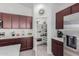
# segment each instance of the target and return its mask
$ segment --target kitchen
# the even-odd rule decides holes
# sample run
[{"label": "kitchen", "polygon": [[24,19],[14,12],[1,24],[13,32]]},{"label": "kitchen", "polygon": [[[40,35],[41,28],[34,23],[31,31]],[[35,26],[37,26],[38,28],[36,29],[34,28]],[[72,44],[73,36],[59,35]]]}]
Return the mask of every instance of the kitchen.
[{"label": "kitchen", "polygon": [[[0,10],[0,55],[6,55],[11,56],[9,55],[16,56],[29,56],[27,55],[32,56],[72,56],[79,55],[79,52],[77,52],[78,46],[77,39],[78,33],[79,35],[77,28],[78,30],[78,20],[74,21],[74,19],[78,19],[79,5],[78,3],[49,3],[51,4],[47,3],[46,4],[42,3],[44,4],[37,3],[39,4],[27,3],[13,3],[15,4],[11,3],[12,4],[6,3],[2,3],[1,5],[0,3],[0,7],[3,7]],[[78,54],[73,54],[73,52],[77,53]],[[76,52],[74,51],[77,50]],[[10,8],[11,7],[13,8]],[[75,26],[72,26],[73,25]]]},{"label": "kitchen", "polygon": [[[11,55],[10,56],[12,55],[17,56],[15,55],[20,55],[20,51],[25,51],[26,50],[33,49],[33,41],[32,26],[32,17],[33,19],[31,9],[27,7],[28,8],[26,8],[19,4],[15,4],[17,3],[13,4],[4,3],[0,5],[2,7],[3,6],[2,10],[1,8],[2,11],[0,13],[0,22],[1,20],[0,24],[1,28],[0,26],[0,47],[1,45],[0,51],[0,55],[9,55],[7,56]],[[28,11],[26,11],[20,12],[25,9],[26,10]],[[19,8],[22,7],[23,9],[21,9]],[[12,7],[14,8],[9,8]],[[21,11],[18,11],[19,10]]]}]

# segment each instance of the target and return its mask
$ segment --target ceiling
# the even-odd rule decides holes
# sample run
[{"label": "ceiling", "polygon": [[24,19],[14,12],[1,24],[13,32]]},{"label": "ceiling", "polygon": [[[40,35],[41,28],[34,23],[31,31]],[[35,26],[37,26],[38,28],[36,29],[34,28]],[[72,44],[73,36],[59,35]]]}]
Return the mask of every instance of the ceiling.
[{"label": "ceiling", "polygon": [[26,7],[33,8],[33,3],[19,3],[22,5]]}]

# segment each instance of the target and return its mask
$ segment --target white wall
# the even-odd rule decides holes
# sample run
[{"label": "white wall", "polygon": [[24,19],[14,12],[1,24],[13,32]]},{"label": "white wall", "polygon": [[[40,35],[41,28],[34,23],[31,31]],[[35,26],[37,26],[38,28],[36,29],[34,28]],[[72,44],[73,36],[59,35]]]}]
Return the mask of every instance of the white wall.
[{"label": "white wall", "polygon": [[26,5],[26,7],[18,3],[0,3],[0,12],[8,13],[17,14],[29,16],[32,16],[32,9],[27,7]]},{"label": "white wall", "polygon": [[[51,54],[51,46],[50,48],[51,44],[50,41],[51,43],[51,26],[52,14],[52,4],[35,4],[34,7],[34,11],[33,18],[34,22],[33,27],[34,25],[34,36],[35,40],[34,38],[35,41],[37,37],[37,32],[35,31],[37,31],[36,27],[36,23],[35,23],[37,19],[39,19],[43,17],[47,18],[46,19],[47,25],[47,50],[48,54]],[[44,9],[45,10],[45,14],[41,16],[39,15],[39,11],[40,9]],[[42,20],[41,19],[41,21],[42,21]],[[35,45],[35,47],[36,47],[36,46]],[[35,49],[36,51],[36,48]]]},{"label": "white wall", "polygon": [[[29,33],[32,33],[32,29],[0,29],[0,33],[1,33],[5,32],[5,36],[1,36],[0,34],[0,39],[6,39],[11,38],[15,38],[28,37],[32,37],[34,35],[29,35]],[[12,36],[12,33],[16,34],[14,35],[16,36]],[[18,34],[18,35],[17,36],[17,34]]]},{"label": "white wall", "polygon": [[54,4],[55,6],[55,11],[58,12],[74,4],[76,3],[58,3]]}]

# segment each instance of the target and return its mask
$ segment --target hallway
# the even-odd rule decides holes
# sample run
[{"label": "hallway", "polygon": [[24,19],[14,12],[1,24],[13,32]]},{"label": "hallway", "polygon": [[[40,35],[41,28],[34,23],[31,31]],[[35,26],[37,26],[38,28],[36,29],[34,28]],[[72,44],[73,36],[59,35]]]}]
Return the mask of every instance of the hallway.
[{"label": "hallway", "polygon": [[47,54],[47,45],[39,45],[37,48],[37,56],[54,56],[52,55]]}]

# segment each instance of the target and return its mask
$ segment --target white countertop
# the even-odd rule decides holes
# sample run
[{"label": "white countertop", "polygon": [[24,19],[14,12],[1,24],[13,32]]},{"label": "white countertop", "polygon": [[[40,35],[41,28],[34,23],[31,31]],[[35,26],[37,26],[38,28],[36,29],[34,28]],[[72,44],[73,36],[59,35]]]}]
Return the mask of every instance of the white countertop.
[{"label": "white countertop", "polygon": [[7,39],[12,39],[15,38],[13,39],[17,38],[21,38],[30,37],[34,37],[31,35],[29,36],[19,36],[7,37],[0,37],[0,40]]},{"label": "white countertop", "polygon": [[0,47],[0,56],[19,56],[20,50],[20,46],[22,45],[18,44],[15,44],[17,45],[12,45]]},{"label": "white countertop", "polygon": [[51,39],[59,40],[57,41],[64,42],[64,39],[62,38],[54,37]]}]

